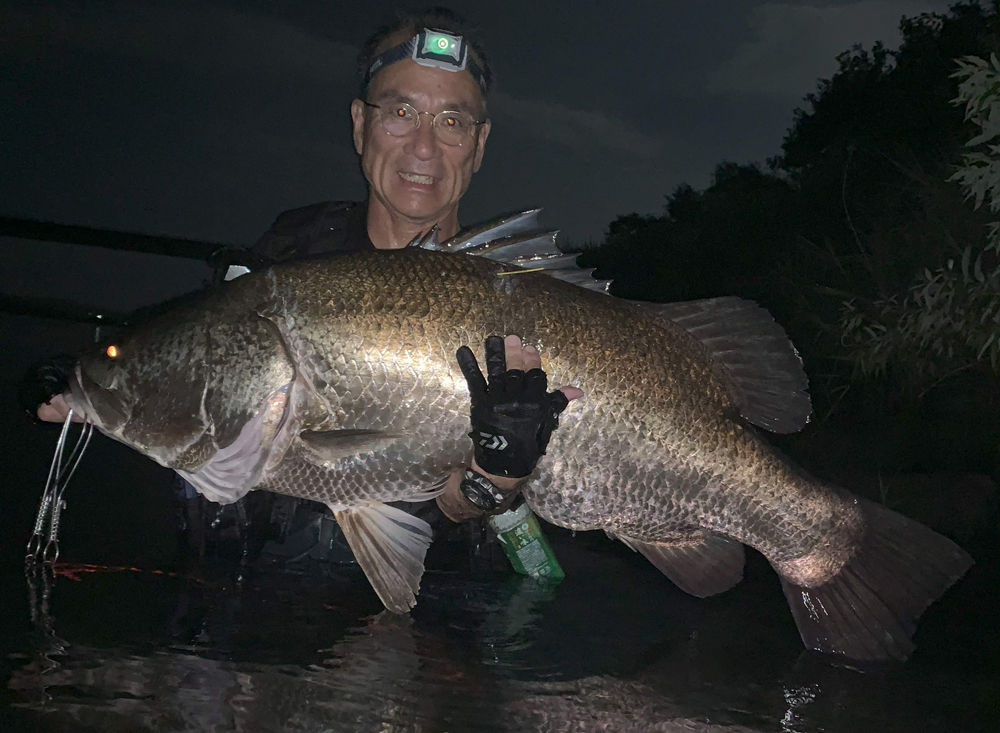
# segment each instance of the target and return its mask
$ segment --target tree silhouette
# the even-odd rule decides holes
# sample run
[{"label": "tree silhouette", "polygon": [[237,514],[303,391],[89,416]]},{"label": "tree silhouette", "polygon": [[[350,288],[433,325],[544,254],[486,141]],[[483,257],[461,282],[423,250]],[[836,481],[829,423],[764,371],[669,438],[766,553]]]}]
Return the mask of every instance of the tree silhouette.
[{"label": "tree silhouette", "polygon": [[684,184],[669,195],[661,216],[623,215],[610,224],[604,245],[585,252],[580,264],[597,267],[596,276],[613,279],[612,293],[628,298],[668,302],[732,294],[756,300],[773,312],[806,354],[809,368],[827,370],[846,355],[841,341],[842,307],[849,299],[859,308],[891,297],[910,286],[918,272],[938,269],[970,247],[982,249],[989,217],[968,205],[958,184],[949,181],[975,128],[964,119],[964,110],[951,102],[957,97],[956,58],[1000,52],[1000,24],[997,1],[985,7],[976,2],[962,2],[942,14],[926,14],[901,20],[902,44],[895,52],[878,43],[868,50],[857,46],[839,55],[837,72],[806,97],[804,108],[797,110],[780,152],[765,167],[724,162],[717,165],[711,186],[700,192]]}]

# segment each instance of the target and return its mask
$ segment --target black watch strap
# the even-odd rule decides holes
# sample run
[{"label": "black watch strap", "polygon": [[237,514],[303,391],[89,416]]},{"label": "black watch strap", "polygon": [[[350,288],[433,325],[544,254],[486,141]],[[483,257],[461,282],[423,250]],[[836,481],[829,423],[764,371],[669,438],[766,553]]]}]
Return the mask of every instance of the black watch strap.
[{"label": "black watch strap", "polygon": [[467,468],[460,484],[460,489],[465,498],[478,508],[487,511],[492,511],[501,505],[506,498],[497,486],[485,476]]}]

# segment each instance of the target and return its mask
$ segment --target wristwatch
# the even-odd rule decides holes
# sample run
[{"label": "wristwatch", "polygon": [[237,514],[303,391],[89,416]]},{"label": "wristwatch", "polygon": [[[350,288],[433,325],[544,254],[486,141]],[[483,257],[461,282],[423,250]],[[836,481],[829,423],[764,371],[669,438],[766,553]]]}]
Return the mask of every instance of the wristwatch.
[{"label": "wristwatch", "polygon": [[492,511],[501,505],[506,498],[499,488],[485,476],[467,468],[460,484],[460,489],[465,498],[478,508],[487,511]]}]

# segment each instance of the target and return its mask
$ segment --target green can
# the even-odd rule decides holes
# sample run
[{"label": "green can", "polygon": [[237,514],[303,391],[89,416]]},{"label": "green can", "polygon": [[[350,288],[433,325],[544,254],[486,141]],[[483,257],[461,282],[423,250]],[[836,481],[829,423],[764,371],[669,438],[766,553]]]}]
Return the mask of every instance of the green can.
[{"label": "green can", "polygon": [[516,572],[532,577],[559,580],[563,579],[565,575],[543,533],[537,519],[526,503],[522,502],[504,513],[488,518],[490,523]]}]

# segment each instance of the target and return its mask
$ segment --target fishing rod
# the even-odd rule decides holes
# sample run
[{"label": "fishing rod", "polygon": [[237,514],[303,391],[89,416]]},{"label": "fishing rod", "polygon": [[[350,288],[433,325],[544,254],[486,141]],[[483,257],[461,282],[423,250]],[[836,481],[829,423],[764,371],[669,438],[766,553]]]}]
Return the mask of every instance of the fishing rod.
[{"label": "fishing rod", "polygon": [[219,250],[235,246],[230,244],[183,238],[61,224],[24,218],[0,217],[0,236],[54,242],[184,258],[188,259],[207,260]]},{"label": "fishing rod", "polygon": [[[8,237],[76,245],[200,260],[214,267],[231,252],[244,250],[236,245],[209,241],[61,224],[30,219],[0,216],[0,237]],[[0,293],[0,313],[53,319],[88,324],[100,327],[124,326],[134,321],[137,315],[146,309],[141,309],[135,313],[124,313],[59,299],[13,295]]]}]

